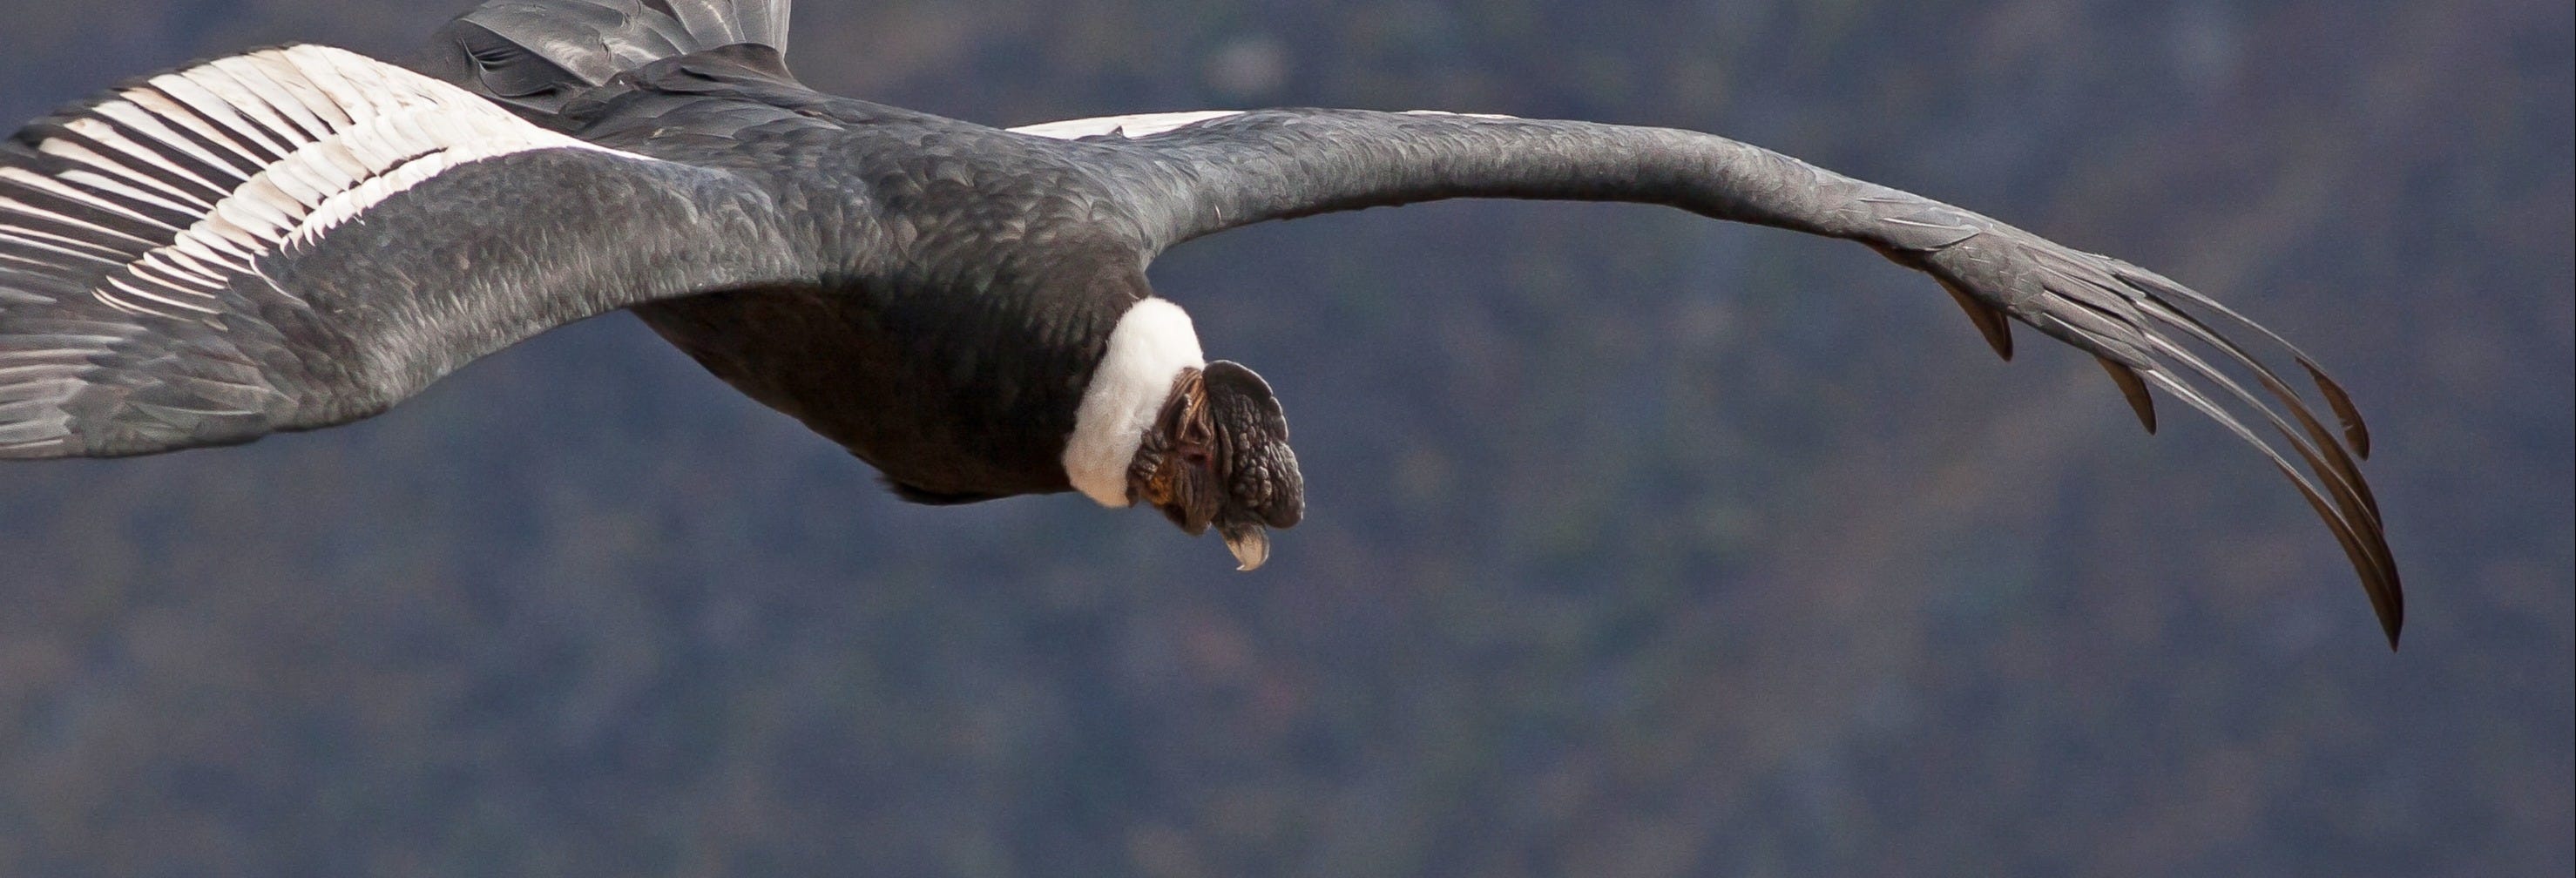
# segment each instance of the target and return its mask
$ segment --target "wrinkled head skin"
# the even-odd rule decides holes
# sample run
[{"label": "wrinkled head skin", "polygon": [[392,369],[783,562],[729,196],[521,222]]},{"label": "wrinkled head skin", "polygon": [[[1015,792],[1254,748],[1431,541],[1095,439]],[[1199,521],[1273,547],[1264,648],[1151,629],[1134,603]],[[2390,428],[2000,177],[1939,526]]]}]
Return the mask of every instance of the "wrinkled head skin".
[{"label": "wrinkled head skin", "polygon": [[1230,361],[1214,361],[1201,370],[1183,370],[1154,425],[1148,430],[1129,470],[1131,499],[1151,504],[1186,533],[1196,536],[1215,526],[1244,571],[1258,568],[1269,558],[1268,528],[1292,528],[1303,514],[1303,487],[1283,411],[1268,384],[1252,370]]}]

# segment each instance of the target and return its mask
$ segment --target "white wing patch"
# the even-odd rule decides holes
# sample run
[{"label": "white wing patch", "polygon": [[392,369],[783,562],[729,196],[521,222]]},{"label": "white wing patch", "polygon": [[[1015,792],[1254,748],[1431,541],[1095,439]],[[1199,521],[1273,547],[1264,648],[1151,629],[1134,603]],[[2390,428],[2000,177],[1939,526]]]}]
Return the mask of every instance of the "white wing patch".
[{"label": "white wing patch", "polygon": [[224,58],[146,80],[56,123],[32,148],[52,160],[47,168],[0,166],[0,240],[24,256],[0,248],[0,268],[12,260],[57,271],[85,269],[99,280],[90,294],[118,311],[166,316],[213,315],[230,277],[256,273],[256,259],[310,243],[386,199],[461,164],[518,152],[549,148],[606,149],[534,126],[455,86],[343,50],[306,44]]},{"label": "white wing patch", "polygon": [[1437,110],[1410,110],[1402,111],[1402,115],[1418,115],[1447,116],[1499,120],[1509,120],[1521,118],[1504,114],[1466,113]]},{"label": "white wing patch", "polygon": [[1142,114],[1057,121],[1009,129],[1013,132],[1057,139],[1069,140],[1111,134],[1132,138],[1159,134],[1195,123],[1243,114],[1235,110],[1214,110]]},{"label": "white wing patch", "polygon": [[[1230,110],[1212,110],[1142,114],[1057,121],[1008,129],[1014,132],[1057,139],[1069,140],[1112,134],[1128,138],[1139,138],[1163,133],[1202,122],[1242,115],[1246,111]],[[1401,115],[1427,115],[1504,120],[1519,118],[1508,115],[1454,112],[1433,110],[1408,110]]]}]

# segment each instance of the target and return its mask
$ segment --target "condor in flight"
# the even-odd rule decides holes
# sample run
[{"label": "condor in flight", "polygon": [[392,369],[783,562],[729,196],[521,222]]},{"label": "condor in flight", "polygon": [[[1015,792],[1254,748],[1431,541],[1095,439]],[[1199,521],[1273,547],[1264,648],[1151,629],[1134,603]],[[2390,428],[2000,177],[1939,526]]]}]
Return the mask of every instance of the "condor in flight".
[{"label": "condor in flight", "polygon": [[[1060,122],[1006,130],[810,91],[784,67],[789,0],[495,0],[448,24],[414,70],[311,44],[260,50],[134,81],[29,125],[0,147],[0,459],[148,454],[344,423],[379,413],[464,363],[552,327],[626,307],[726,382],[852,450],[908,500],[943,504],[1075,489],[1110,508],[1146,503],[1193,535],[1213,526],[1247,570],[1269,556],[1267,529],[1295,526],[1303,512],[1302,482],[1278,400],[1250,368],[1204,357],[1187,315],[1148,287],[1146,265],[1168,246],[1237,226],[1332,211],[1462,197],[1640,202],[1859,242],[1940,282],[1999,354],[2011,355],[2010,319],[2095,355],[2151,431],[2152,387],[2217,420],[2269,458],[2318,512],[2356,569],[2393,646],[2402,618],[2399,583],[2375,503],[2356,466],[2369,440],[2349,400],[2302,352],[2214,301],[2141,267],[2061,246],[1990,218],[1713,135],[1677,130],[1461,114],[1306,109],[1172,113]],[[2338,423],[2329,428],[2247,345],[2298,363]]]}]

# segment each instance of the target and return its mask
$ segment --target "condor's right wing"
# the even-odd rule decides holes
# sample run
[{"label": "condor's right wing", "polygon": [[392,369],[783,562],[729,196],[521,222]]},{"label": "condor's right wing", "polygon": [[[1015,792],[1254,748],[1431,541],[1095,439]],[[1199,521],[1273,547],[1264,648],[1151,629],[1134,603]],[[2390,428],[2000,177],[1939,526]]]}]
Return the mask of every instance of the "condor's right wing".
[{"label": "condor's right wing", "polygon": [[0,458],[130,455],[249,440],[273,431],[317,428],[373,415],[465,362],[552,327],[636,302],[798,276],[765,194],[727,173],[610,150],[541,129],[450,84],[338,49],[300,45],[223,58],[136,82],[30,125],[0,147]]}]

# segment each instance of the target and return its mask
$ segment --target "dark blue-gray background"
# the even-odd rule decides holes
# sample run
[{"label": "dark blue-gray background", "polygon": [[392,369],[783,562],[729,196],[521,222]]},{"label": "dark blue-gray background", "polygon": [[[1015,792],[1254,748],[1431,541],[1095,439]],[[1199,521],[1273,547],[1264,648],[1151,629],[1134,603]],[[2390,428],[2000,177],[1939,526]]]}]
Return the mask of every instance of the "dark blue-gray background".
[{"label": "dark blue-gray background", "polygon": [[[158,458],[0,467],[0,873],[12,875],[2064,875],[2566,875],[2571,868],[2571,368],[2571,10],[2565,2],[1423,2],[804,2],[791,61],[816,87],[996,123],[1216,105],[1428,107],[1695,127],[1753,141],[2158,268],[2281,328],[2339,371],[2377,428],[2376,480],[2411,594],[2406,650],[2388,654],[2334,542],[2253,453],[2171,404],[2165,436],[2142,436],[2095,365],[2025,331],[2021,363],[1997,364],[1936,287],[1857,248],[1639,207],[1456,203],[1273,224],[1185,246],[1155,267],[1160,290],[1193,309],[1212,353],[1255,364],[1284,395],[1311,482],[1312,513],[1257,576],[1147,513],[1107,514],[1070,495],[940,510],[896,504],[843,452],[728,391],[622,314],[554,333],[470,367],[384,417],[349,428]],[[463,3],[444,0],[0,1],[0,124],[188,58],[305,39],[399,57]]]}]

